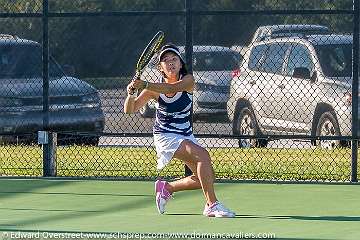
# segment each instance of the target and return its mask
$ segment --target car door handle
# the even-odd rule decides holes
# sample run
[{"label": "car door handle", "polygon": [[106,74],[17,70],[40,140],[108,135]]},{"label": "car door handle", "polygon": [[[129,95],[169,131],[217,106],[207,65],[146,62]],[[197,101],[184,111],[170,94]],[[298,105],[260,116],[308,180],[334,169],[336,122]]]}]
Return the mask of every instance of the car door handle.
[{"label": "car door handle", "polygon": [[285,88],[284,84],[279,84],[277,85],[279,89],[284,89]]}]

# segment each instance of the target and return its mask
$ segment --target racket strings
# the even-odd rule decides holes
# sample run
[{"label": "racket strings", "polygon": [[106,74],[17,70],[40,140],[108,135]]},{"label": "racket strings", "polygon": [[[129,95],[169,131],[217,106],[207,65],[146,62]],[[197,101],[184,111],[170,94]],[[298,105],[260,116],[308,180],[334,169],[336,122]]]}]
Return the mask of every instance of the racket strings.
[{"label": "racket strings", "polygon": [[137,71],[141,71],[147,64],[156,52],[159,50],[162,43],[164,39],[164,33],[162,32],[158,32],[145,49],[141,56],[137,65]]}]

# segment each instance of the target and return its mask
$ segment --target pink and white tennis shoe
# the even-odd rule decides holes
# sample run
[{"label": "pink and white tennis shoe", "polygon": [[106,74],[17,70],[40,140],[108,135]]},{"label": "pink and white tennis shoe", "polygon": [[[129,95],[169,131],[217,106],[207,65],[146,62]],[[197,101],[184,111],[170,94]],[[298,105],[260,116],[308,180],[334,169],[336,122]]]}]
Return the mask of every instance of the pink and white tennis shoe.
[{"label": "pink and white tennis shoe", "polygon": [[163,214],[165,211],[165,207],[168,201],[171,199],[172,195],[172,194],[167,191],[165,187],[167,183],[166,181],[157,180],[155,183],[156,202],[157,209],[160,214]]},{"label": "pink and white tennis shoe", "polygon": [[210,206],[206,205],[203,212],[203,215],[208,217],[227,218],[232,218],[236,216],[235,212],[232,211],[227,208],[221,203],[218,201],[217,201]]}]

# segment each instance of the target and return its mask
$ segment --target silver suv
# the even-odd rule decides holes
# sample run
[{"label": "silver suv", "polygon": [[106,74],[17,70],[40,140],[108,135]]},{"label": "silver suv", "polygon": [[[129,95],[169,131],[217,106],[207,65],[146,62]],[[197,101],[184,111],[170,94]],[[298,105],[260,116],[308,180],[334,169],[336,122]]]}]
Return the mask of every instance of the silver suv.
[{"label": "silver suv", "polygon": [[[300,37],[286,37],[256,42],[246,54],[238,75],[233,78],[230,87],[230,98],[227,104],[227,111],[229,119],[233,122],[233,133],[241,135],[284,134],[303,134],[315,136],[351,136],[351,119],[352,115],[351,98],[352,70],[352,35],[333,35],[311,35]],[[264,139],[248,139],[239,141],[240,147],[265,147],[268,141]],[[312,142],[325,148],[332,148],[348,143],[337,140],[324,140]]]}]

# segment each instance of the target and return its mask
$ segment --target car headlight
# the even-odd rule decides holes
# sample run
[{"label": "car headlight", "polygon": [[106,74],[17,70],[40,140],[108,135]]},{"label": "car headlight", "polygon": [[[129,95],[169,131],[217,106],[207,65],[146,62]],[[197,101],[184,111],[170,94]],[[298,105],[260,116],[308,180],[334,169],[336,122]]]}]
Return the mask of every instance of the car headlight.
[{"label": "car headlight", "polygon": [[0,97],[0,107],[17,107],[22,106],[22,102],[21,99],[17,98],[14,98]]},{"label": "car headlight", "polygon": [[81,96],[83,97],[81,99],[82,103],[97,103],[99,102],[99,98],[97,94],[90,94],[88,95]]},{"label": "car headlight", "polygon": [[215,85],[209,84],[200,83],[196,83],[195,86],[195,90],[200,91],[207,91],[219,93],[229,93],[230,89],[230,87],[228,86]]}]

